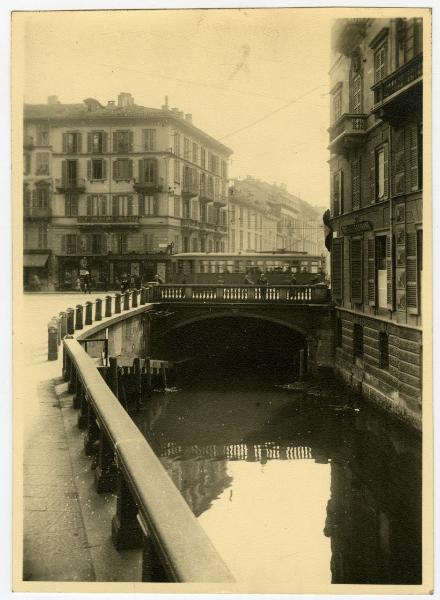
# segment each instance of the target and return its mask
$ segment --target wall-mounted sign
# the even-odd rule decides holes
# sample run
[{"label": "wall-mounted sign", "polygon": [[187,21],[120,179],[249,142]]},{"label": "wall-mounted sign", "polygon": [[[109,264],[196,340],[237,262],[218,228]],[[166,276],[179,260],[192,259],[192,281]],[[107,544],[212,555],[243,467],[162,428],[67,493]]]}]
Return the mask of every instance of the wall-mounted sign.
[{"label": "wall-mounted sign", "polygon": [[342,232],[346,235],[351,235],[359,233],[366,231],[370,231],[372,228],[371,222],[367,221],[361,221],[363,222],[358,222],[347,225],[342,225]]}]

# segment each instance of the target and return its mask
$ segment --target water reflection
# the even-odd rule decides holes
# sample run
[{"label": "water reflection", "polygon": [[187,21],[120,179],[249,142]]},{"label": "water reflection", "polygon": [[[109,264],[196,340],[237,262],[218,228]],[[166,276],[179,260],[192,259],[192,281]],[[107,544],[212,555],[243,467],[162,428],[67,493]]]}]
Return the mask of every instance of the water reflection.
[{"label": "water reflection", "polygon": [[273,580],[294,583],[420,583],[421,569],[421,472],[420,439],[385,415],[361,404],[357,413],[357,405],[333,382],[326,381],[327,399],[307,397],[301,393],[228,381],[228,387],[212,385],[186,386],[174,394],[154,394],[138,421],[139,426],[187,502],[239,581]]}]

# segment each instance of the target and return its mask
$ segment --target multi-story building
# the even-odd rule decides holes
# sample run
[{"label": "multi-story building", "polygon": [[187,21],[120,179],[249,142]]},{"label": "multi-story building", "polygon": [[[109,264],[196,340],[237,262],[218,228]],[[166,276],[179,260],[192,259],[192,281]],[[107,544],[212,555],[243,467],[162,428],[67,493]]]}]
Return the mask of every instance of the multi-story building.
[{"label": "multi-story building", "polygon": [[229,199],[229,248],[231,252],[245,250],[255,251],[280,250],[306,252],[317,255],[326,252],[323,241],[321,212],[299,198],[288,192],[285,185],[272,184],[250,177],[243,180],[235,180]]},{"label": "multi-story building", "polygon": [[81,104],[61,104],[56,97],[49,97],[47,105],[26,105],[24,112],[24,204],[25,286],[35,273],[49,289],[72,288],[82,273],[88,269],[97,287],[113,287],[123,275],[141,276],[148,280],[156,273],[164,270],[163,260],[166,253],[184,251],[225,251],[227,241],[227,195],[228,161],[231,150],[195,126],[190,115],[168,106],[168,101],[160,110],[136,105],[130,93],[120,93],[117,103],[111,100],[104,107],[96,99],[88,98]]},{"label": "multi-story building", "polygon": [[337,313],[336,350],[336,369],[345,379],[368,396],[419,426],[421,421],[422,351],[422,308],[421,285],[423,264],[422,241],[422,20],[412,19],[353,19],[336,21],[333,31],[333,61],[330,74],[331,78],[332,112],[330,130],[330,145],[332,253],[332,293]]}]

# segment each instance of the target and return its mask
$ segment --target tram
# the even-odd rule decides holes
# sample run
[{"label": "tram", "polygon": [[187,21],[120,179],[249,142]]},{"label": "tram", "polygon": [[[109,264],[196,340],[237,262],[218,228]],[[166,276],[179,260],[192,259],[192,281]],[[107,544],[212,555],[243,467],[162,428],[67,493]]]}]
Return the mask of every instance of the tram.
[{"label": "tram", "polygon": [[222,253],[181,253],[169,256],[166,279],[167,283],[208,284],[220,283],[234,285],[243,284],[246,276],[251,280],[256,282],[260,274],[264,272],[270,285],[278,285],[291,284],[293,277],[298,285],[308,285],[312,283],[320,283],[326,281],[326,258],[322,255],[312,255],[300,252],[289,252],[264,252],[232,254]]}]

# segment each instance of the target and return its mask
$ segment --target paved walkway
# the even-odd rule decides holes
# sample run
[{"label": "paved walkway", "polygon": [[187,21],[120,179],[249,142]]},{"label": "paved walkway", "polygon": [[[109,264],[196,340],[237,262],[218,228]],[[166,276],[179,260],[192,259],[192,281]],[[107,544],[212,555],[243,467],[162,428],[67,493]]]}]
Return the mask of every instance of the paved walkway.
[{"label": "paved walkway", "polygon": [[24,420],[24,469],[23,473],[24,515],[23,579],[29,581],[140,581],[140,551],[116,552],[111,542],[111,519],[115,511],[116,497],[112,494],[97,495],[94,489],[91,461],[83,452],[83,435],[77,427],[77,411],[72,409],[72,396],[67,393],[67,386],[61,378],[62,356],[57,361],[47,362],[47,323],[50,317],[69,306],[74,306],[83,299],[75,295],[28,295],[23,297],[23,330],[26,334],[26,340],[18,339],[26,347],[23,376],[16,384],[16,402],[22,403]]}]

